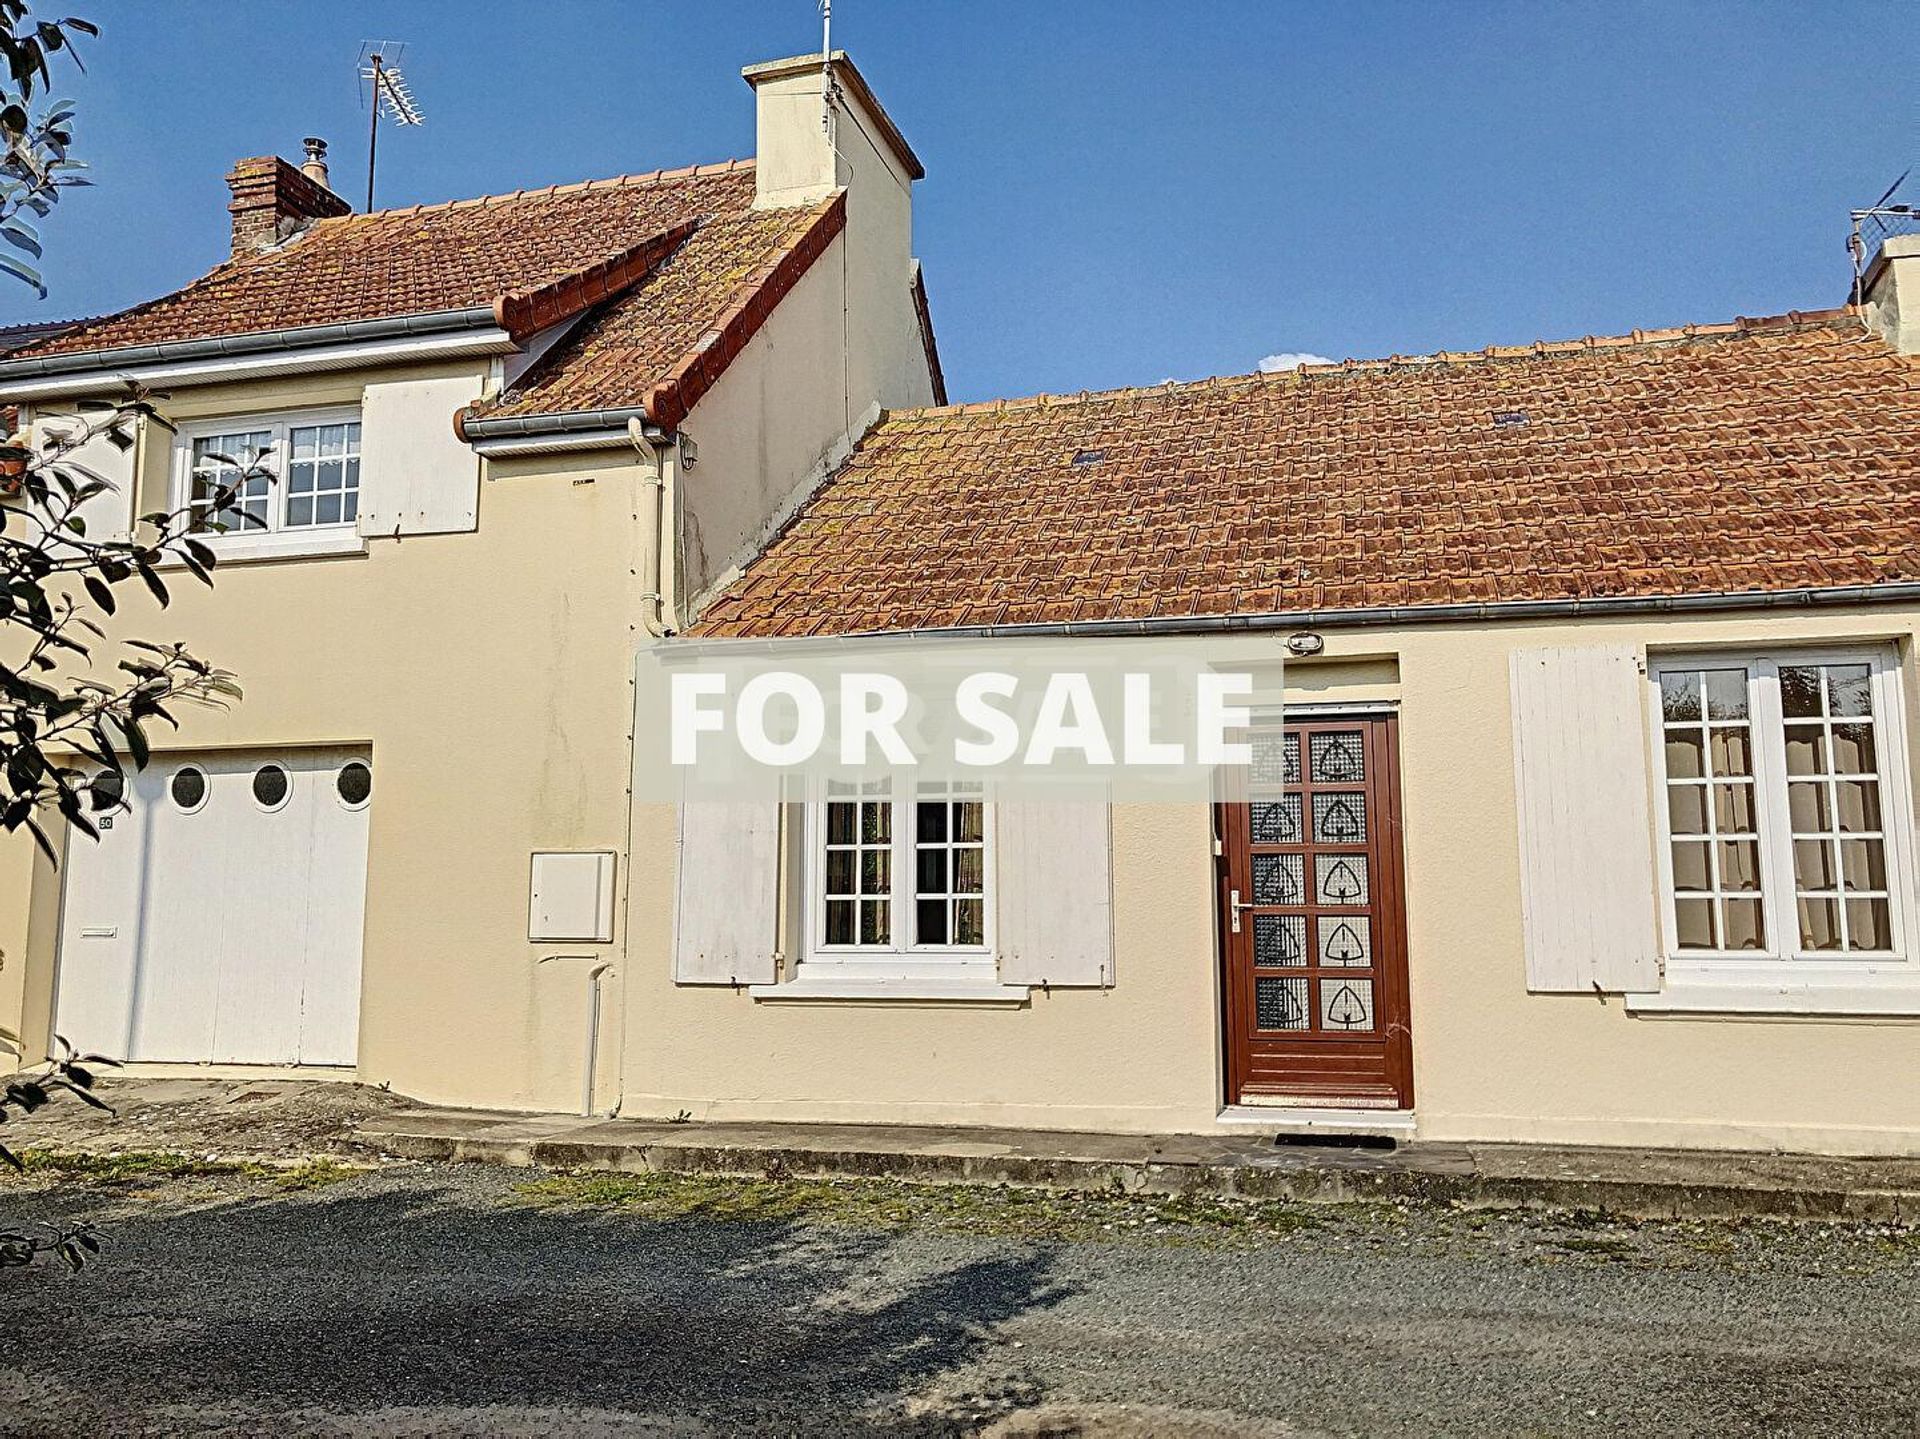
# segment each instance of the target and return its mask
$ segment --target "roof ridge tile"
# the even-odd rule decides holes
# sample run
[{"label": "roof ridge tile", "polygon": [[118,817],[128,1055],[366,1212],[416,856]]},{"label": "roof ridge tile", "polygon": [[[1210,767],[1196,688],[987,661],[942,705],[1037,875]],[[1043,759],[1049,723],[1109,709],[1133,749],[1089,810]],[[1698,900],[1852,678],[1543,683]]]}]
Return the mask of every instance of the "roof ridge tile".
[{"label": "roof ridge tile", "polygon": [[1658,348],[1696,339],[1784,334],[1817,329],[1842,329],[1841,321],[1858,319],[1859,310],[1851,304],[1833,308],[1659,329],[1636,329],[1626,335],[1594,336],[1559,341],[1539,340],[1520,346],[1489,345],[1476,351],[1447,351],[1366,359],[1347,358],[1322,364],[1303,364],[1286,370],[1214,375],[1188,381],[1167,380],[1152,386],[1123,386],[1068,395],[1038,395],[935,406],[906,407],[889,411],[890,418],[974,413],[1060,404],[1111,401],[1235,387],[1284,384],[1314,376],[1334,376],[1420,367],[1462,366],[1530,357],[1572,356],[1637,348]]},{"label": "roof ridge tile", "polygon": [[337,222],[344,224],[363,223],[385,217],[402,217],[468,208],[489,206],[587,191],[642,186],[734,173],[754,168],[757,157],[738,157],[727,160],[553,184],[542,187],[451,199],[330,217],[326,223]]}]

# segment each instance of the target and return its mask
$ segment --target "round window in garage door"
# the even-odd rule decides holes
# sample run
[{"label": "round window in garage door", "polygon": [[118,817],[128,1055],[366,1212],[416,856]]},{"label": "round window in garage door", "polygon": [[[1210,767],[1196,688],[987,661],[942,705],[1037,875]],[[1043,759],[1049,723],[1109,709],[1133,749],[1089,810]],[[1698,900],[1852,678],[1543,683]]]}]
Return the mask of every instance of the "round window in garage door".
[{"label": "round window in garage door", "polygon": [[372,781],[370,767],[362,761],[354,760],[344,765],[338,772],[335,783],[336,792],[343,805],[350,809],[358,809],[366,805],[370,798]]},{"label": "round window in garage door", "polygon": [[286,769],[276,764],[261,765],[252,778],[252,793],[257,803],[265,810],[276,810],[285,804],[292,787]]},{"label": "round window in garage door", "polygon": [[188,765],[176,770],[169,783],[169,794],[177,808],[185,813],[193,813],[202,808],[206,801],[209,787],[205,772],[196,766]]}]

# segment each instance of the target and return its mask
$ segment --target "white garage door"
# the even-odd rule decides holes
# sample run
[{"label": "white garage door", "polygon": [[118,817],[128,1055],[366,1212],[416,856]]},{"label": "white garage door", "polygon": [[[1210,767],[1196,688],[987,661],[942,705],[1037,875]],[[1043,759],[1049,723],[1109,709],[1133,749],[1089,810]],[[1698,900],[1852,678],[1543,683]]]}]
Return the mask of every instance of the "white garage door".
[{"label": "white garage door", "polygon": [[162,756],[132,780],[131,811],[114,814],[98,845],[74,835],[67,852],[56,1029],[83,1050],[138,1060],[350,1066],[355,1061],[371,771],[362,750],[315,750]]}]

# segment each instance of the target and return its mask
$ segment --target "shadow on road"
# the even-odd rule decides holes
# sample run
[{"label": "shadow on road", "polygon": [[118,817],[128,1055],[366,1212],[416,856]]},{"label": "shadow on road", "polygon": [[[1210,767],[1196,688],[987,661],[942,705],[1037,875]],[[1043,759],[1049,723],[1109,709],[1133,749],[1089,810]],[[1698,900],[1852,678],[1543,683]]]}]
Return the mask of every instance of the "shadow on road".
[{"label": "shadow on road", "polygon": [[[616,1213],[489,1206],[451,1188],[366,1190],[364,1181],[322,1196],[241,1200],[114,1219],[107,1260],[73,1281],[45,1271],[0,1282],[0,1350],[47,1321],[55,1308],[73,1313],[97,1339],[91,1348],[38,1349],[30,1382],[18,1370],[0,1380],[14,1417],[57,1403],[63,1420],[174,1409],[210,1420],[293,1413],[341,1418],[401,1409],[590,1410],[702,1421],[724,1430],[794,1427],[817,1434],[826,1416],[839,1416],[834,1432],[948,1432],[956,1420],[1003,1413],[1043,1397],[1010,1369],[979,1393],[944,1382],[994,1345],[994,1327],[1074,1292],[1049,1277],[1051,1257],[1040,1248],[940,1267],[901,1259],[893,1234],[787,1223],[654,1220]],[[902,1396],[929,1396],[909,1416]]]}]

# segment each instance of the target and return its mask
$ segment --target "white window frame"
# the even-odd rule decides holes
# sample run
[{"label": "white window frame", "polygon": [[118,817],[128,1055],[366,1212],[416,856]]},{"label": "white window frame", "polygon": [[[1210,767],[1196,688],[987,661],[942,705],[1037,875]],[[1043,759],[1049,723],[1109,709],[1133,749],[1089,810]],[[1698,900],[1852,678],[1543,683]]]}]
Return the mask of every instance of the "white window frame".
[{"label": "white window frame", "polygon": [[365,433],[360,406],[334,406],[298,410],[234,414],[182,422],[174,439],[169,508],[177,510],[191,504],[194,487],[194,451],[197,442],[209,437],[247,431],[266,431],[273,435],[267,527],[234,526],[223,532],[207,531],[196,536],[223,557],[240,558],[365,552],[357,519],[290,527],[284,522],[288,500],[287,470],[291,457],[291,431],[329,424],[361,424],[359,506],[364,507],[366,495]]},{"label": "white window frame", "polygon": [[[914,934],[917,885],[912,810],[921,801],[917,781],[909,777],[895,780],[888,803],[892,804],[890,926],[894,941],[888,945],[832,944],[826,940],[826,792],[818,787],[808,797],[801,826],[805,855],[802,919],[806,938],[797,976],[799,983],[830,981],[916,981],[984,987],[997,987],[994,808],[989,794],[982,792],[983,940],[979,945],[921,944],[902,938]],[[848,800],[868,798],[849,794]]]},{"label": "white window frame", "polygon": [[[1911,761],[1899,650],[1891,643],[1867,641],[1851,644],[1793,645],[1651,653],[1645,668],[1665,983],[1660,994],[1628,996],[1632,1009],[1795,1013],[1920,1013],[1920,964],[1915,941],[1920,929],[1920,890],[1916,890]],[[1892,943],[1886,951],[1810,951],[1800,945],[1791,820],[1788,812],[1785,737],[1778,682],[1780,665],[1869,664]],[[1666,672],[1735,667],[1747,668],[1756,816],[1761,854],[1761,903],[1768,943],[1764,951],[1683,949],[1679,947],[1660,676]]]}]

